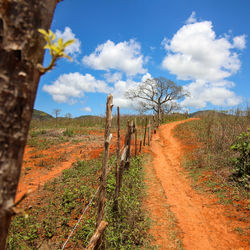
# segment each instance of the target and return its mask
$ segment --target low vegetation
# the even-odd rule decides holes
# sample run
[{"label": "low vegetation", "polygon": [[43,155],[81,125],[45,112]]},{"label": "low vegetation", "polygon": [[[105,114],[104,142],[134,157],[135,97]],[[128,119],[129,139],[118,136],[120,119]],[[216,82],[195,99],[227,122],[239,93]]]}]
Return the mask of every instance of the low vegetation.
[{"label": "low vegetation", "polygon": [[[62,246],[77,220],[95,192],[99,182],[98,178],[101,165],[101,160],[92,160],[90,161],[79,161],[70,169],[63,171],[63,175],[46,184],[39,194],[41,198],[38,203],[31,206],[23,213],[16,216],[12,222],[8,242],[8,249],[37,249],[46,243],[52,249],[57,249]],[[142,165],[143,157],[136,157],[131,160],[131,167],[125,171],[119,204],[119,211],[115,214],[112,209],[115,186],[114,169],[109,173],[107,190],[108,194],[108,200],[106,210],[107,215],[106,219],[109,224],[105,233],[105,249],[135,249],[147,245],[149,241],[147,234],[149,224],[146,216],[141,207],[142,199],[144,195],[144,187]],[[95,229],[95,216],[97,205],[96,200],[94,200],[67,246],[73,249],[86,246]],[[114,166],[114,158],[111,158],[109,166]]]},{"label": "low vegetation", "polygon": [[[247,221],[247,212],[250,208],[247,199],[249,196],[250,167],[249,163],[250,149],[250,141],[249,132],[250,118],[247,113],[239,112],[232,114],[228,114],[211,111],[203,114],[199,114],[199,120],[194,120],[190,122],[179,125],[175,131],[176,136],[182,140],[187,146],[187,154],[184,160],[183,164],[193,183],[194,188],[200,191],[205,191],[211,193],[216,194],[221,204],[231,204],[237,211],[241,211],[242,215],[239,220],[243,221]],[[241,231],[247,231],[247,227],[245,229]]]}]

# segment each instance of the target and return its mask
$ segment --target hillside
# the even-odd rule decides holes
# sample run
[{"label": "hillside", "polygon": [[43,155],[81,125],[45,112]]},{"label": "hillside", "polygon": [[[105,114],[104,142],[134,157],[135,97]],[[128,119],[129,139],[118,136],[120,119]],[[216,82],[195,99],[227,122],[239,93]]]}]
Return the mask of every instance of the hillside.
[{"label": "hillside", "polygon": [[191,119],[192,118],[195,117],[199,117],[210,114],[217,114],[224,115],[226,114],[222,111],[210,110],[205,110],[203,111],[198,111],[190,114]]},{"label": "hillside", "polygon": [[45,112],[39,110],[33,109],[32,119],[37,119],[44,120],[54,118],[54,117]]}]

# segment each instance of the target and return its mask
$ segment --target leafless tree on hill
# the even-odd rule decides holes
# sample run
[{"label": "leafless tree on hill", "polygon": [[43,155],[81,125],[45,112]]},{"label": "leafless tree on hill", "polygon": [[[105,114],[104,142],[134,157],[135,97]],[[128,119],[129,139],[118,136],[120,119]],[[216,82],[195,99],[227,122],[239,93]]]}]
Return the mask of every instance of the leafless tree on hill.
[{"label": "leafless tree on hill", "polygon": [[146,81],[142,82],[137,86],[135,88],[131,89],[126,92],[126,97],[132,100],[138,100],[138,109],[144,111],[153,111],[157,116],[157,122],[158,126],[161,122],[164,113],[167,114],[174,111],[179,109],[179,104],[176,102],[187,95],[183,92],[183,88],[172,81],[167,79],[163,77],[148,79]]}]

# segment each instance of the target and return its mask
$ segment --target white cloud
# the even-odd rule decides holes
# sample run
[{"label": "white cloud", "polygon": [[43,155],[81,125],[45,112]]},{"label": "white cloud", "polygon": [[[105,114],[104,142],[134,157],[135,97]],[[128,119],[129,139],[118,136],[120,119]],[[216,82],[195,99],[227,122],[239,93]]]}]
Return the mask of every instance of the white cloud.
[{"label": "white cloud", "polygon": [[240,97],[236,96],[234,92],[228,89],[234,85],[233,83],[226,80],[229,77],[234,74],[240,69],[241,63],[239,59],[239,55],[234,49],[245,49],[245,35],[239,36],[233,38],[233,43],[230,42],[230,36],[226,36],[217,38],[210,21],[196,22],[195,16],[195,12],[193,12],[186,24],[175,34],[171,40],[164,38],[162,43],[167,51],[167,54],[162,63],[162,68],[169,70],[172,74],[176,75],[178,79],[185,80],[192,80],[193,82],[186,87],[191,95],[183,101],[182,104],[193,106],[198,108],[206,106],[207,102],[209,102],[215,105],[236,105],[240,103],[241,99]]},{"label": "white cloud", "polygon": [[66,46],[65,53],[66,53],[72,56],[76,56],[77,54],[81,53],[81,44],[80,40],[76,38],[74,33],[72,31],[70,27],[65,27],[64,33],[57,29],[55,33],[57,38],[62,38],[64,42],[68,41],[73,39],[74,41],[74,43],[73,43],[67,47]]},{"label": "white cloud", "polygon": [[197,21],[196,17],[196,13],[197,12],[193,11],[190,16],[186,21],[187,24],[195,23]]},{"label": "white cloud", "polygon": [[144,82],[149,79],[152,79],[152,77],[150,73],[145,73],[147,74],[143,75],[141,81]]},{"label": "white cloud", "polygon": [[112,74],[109,72],[105,74],[104,75],[104,76],[107,82],[112,83],[118,81],[122,79],[122,74],[118,72],[116,72]]},{"label": "white cloud", "polygon": [[81,110],[88,112],[91,112],[92,111],[90,107],[85,107]]},{"label": "white cloud", "polygon": [[199,80],[191,83],[188,85],[184,86],[184,90],[190,93],[191,94],[190,96],[185,98],[186,99],[180,103],[184,106],[191,106],[197,108],[202,108],[206,107],[207,103],[208,102],[209,102],[214,105],[221,106],[234,106],[239,104],[242,102],[242,98],[238,96],[232,91],[226,88],[223,84],[218,86],[218,85]]},{"label": "white cloud", "polygon": [[246,35],[240,35],[242,36],[237,36],[233,38],[233,47],[240,49],[242,49],[246,48]]},{"label": "white cloud", "polygon": [[118,70],[124,72],[128,75],[131,76],[138,74],[142,74],[147,71],[143,68],[144,60],[143,56],[141,53],[141,47],[139,43],[132,39],[131,40],[122,42],[116,44],[109,40],[105,43],[98,46],[93,53],[88,56],[83,56],[83,62],[88,66],[97,70],[104,70],[109,71],[107,70],[113,69]]},{"label": "white cloud", "polygon": [[43,90],[47,92],[51,95],[52,95],[53,100],[57,102],[66,102],[70,103],[76,99],[74,98],[78,98],[84,95],[84,92],[95,92],[108,93],[112,92],[112,88],[108,87],[106,83],[105,82],[100,80],[96,80],[92,75],[88,74],[83,75],[77,72],[75,73],[63,74],[54,82],[50,85],[45,85],[43,86]]},{"label": "white cloud", "polygon": [[238,58],[238,54],[230,51],[232,44],[225,38],[218,38],[217,40],[215,33],[212,28],[212,22],[207,21],[184,25],[174,36],[167,47],[168,53],[162,64],[163,68],[170,70],[171,73],[177,75],[179,79],[185,80],[196,79],[200,79],[210,81],[216,81],[228,77],[239,70],[240,66],[240,61]]}]

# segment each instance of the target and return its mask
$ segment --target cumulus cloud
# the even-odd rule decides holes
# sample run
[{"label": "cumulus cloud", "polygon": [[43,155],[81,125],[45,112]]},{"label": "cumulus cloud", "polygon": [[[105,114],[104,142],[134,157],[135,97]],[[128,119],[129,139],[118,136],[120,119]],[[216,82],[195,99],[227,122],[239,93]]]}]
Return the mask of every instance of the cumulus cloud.
[{"label": "cumulus cloud", "polygon": [[88,112],[91,112],[92,111],[90,107],[85,107],[81,110]]},{"label": "cumulus cloud", "polygon": [[108,71],[112,69],[118,70],[126,73],[127,75],[132,76],[138,74],[142,74],[147,71],[143,68],[144,61],[144,57],[141,53],[141,47],[139,43],[132,39],[131,40],[122,42],[116,44],[109,40],[105,43],[98,46],[93,53],[88,56],[83,56],[83,63],[88,66],[94,69],[99,70],[104,70]]},{"label": "cumulus cloud", "polygon": [[74,43],[73,43],[67,47],[66,46],[65,52],[70,55],[74,57],[75,56],[80,53],[81,53],[81,43],[79,39],[77,39],[75,35],[72,31],[70,27],[65,27],[64,33],[57,29],[55,33],[57,38],[62,38],[64,42],[70,40],[74,39]]},{"label": "cumulus cloud", "polygon": [[242,49],[246,48],[246,36],[244,35],[240,35],[242,36],[237,36],[233,38],[233,47],[240,49]]},{"label": "cumulus cloud", "polygon": [[245,48],[245,35],[234,37],[232,42],[230,42],[230,36],[216,37],[211,21],[196,22],[195,13],[194,11],[185,25],[175,34],[171,40],[165,38],[162,43],[167,53],[162,63],[162,68],[169,70],[172,74],[176,75],[178,79],[185,80],[190,80],[193,82],[186,87],[190,94],[190,97],[186,98],[183,104],[193,106],[198,108],[206,106],[206,103],[209,102],[215,105],[236,105],[240,103],[241,98],[235,95],[234,92],[228,89],[234,85],[225,79],[229,77],[237,72],[241,68],[241,63],[239,59],[239,55],[235,49],[241,49]]},{"label": "cumulus cloud", "polygon": [[196,13],[197,12],[193,11],[190,16],[186,21],[187,24],[194,23],[198,20],[196,18]]},{"label": "cumulus cloud", "polygon": [[120,72],[116,72],[112,74],[109,72],[105,74],[104,75],[104,76],[107,82],[112,83],[118,81],[122,79],[122,74]]},{"label": "cumulus cloud", "polygon": [[[180,102],[182,106],[191,106],[197,108],[202,108],[206,107],[207,103],[208,102],[209,102],[214,105],[219,106],[234,106],[239,104],[242,102],[242,98],[238,96],[232,91],[227,88],[226,85],[221,84],[217,84],[206,82],[201,80],[197,80],[197,81],[191,83],[185,86],[184,85],[184,90],[188,93],[190,93],[190,96],[186,97],[184,101]],[[224,83],[227,84],[229,83]]]},{"label": "cumulus cloud", "polygon": [[75,99],[80,97],[84,95],[85,92],[95,92],[108,93],[112,92],[112,88],[107,85],[104,81],[100,80],[96,80],[92,75],[88,74],[83,75],[77,72],[75,73],[64,74],[60,76],[59,77],[59,78],[50,85],[44,85],[43,90],[47,92],[51,95],[52,95],[53,100],[57,102],[61,102],[72,103]]}]

